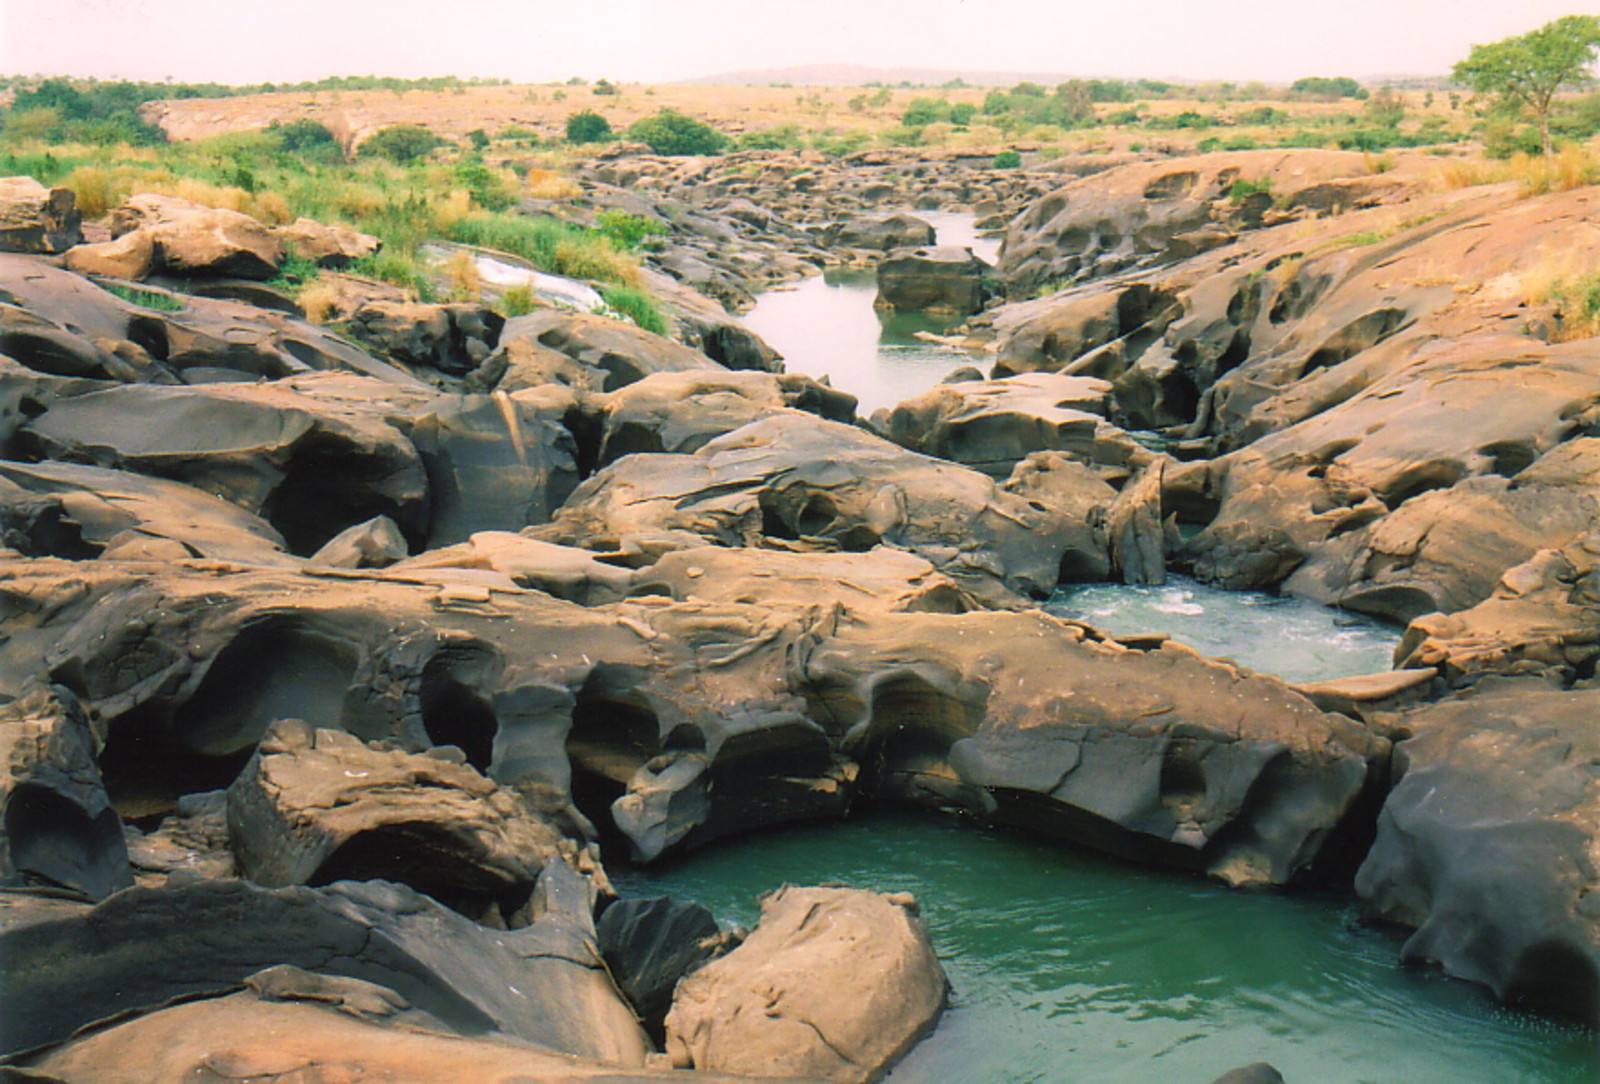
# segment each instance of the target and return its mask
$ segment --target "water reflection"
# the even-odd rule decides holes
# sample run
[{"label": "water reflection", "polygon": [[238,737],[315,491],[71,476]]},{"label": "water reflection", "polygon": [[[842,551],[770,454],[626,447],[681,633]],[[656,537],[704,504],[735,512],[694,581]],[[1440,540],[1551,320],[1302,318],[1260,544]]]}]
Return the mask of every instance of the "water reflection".
[{"label": "water reflection", "polygon": [[[829,378],[833,385],[858,396],[863,416],[926,391],[956,369],[973,365],[987,372],[991,360],[988,353],[926,340],[918,334],[947,335],[964,322],[965,317],[915,313],[891,313],[873,309],[877,281],[873,270],[841,269],[823,273],[795,285],[763,294],[743,322],[782,354],[788,371]],[[992,260],[998,243],[972,235],[972,215],[920,213],[939,230],[939,243],[968,245],[982,258]]]}]

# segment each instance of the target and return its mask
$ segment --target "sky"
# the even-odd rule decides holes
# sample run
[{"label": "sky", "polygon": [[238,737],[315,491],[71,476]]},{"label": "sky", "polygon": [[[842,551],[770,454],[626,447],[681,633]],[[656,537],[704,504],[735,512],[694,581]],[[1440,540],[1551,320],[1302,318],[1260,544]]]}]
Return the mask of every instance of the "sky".
[{"label": "sky", "polygon": [[1475,45],[1522,33],[1567,13],[1600,13],[1600,5],[1582,0],[305,0],[0,0],[0,73],[238,83],[298,81],[343,74],[483,76],[539,83],[572,77],[630,82],[663,82],[742,70],[825,64],[1053,73],[1065,75],[1283,82],[1307,75],[1443,75]]}]

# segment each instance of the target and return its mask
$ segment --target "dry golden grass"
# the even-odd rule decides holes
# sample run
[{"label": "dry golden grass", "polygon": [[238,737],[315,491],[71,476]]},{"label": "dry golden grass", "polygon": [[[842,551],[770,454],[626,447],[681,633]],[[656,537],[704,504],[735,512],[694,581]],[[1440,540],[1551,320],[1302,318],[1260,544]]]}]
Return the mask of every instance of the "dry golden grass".
[{"label": "dry golden grass", "polygon": [[309,322],[320,325],[325,323],[337,312],[341,293],[337,287],[319,278],[319,280],[307,286],[298,294],[297,301]]},{"label": "dry golden grass", "polygon": [[1580,145],[1569,145],[1551,157],[1517,154],[1507,160],[1463,159],[1453,161],[1440,170],[1439,179],[1444,188],[1453,189],[1516,181],[1529,196],[1564,191],[1600,183],[1600,164],[1588,148]]},{"label": "dry golden grass", "polygon": [[547,169],[530,169],[524,180],[524,189],[531,198],[556,200],[575,198],[581,194],[581,188],[574,180]]},{"label": "dry golden grass", "polygon": [[474,302],[480,299],[482,292],[482,279],[474,256],[471,252],[461,251],[451,256],[440,271],[446,295],[453,302]]},{"label": "dry golden grass", "polygon": [[1566,342],[1600,336],[1600,275],[1588,250],[1575,247],[1552,251],[1542,246],[1531,265],[1517,272],[1517,292],[1525,305],[1547,309],[1549,322],[1547,338],[1553,342]]},{"label": "dry golden grass", "polygon": [[74,192],[78,209],[87,219],[95,219],[104,215],[132,194],[132,180],[126,171],[114,170],[100,166],[81,166],[71,172],[62,183]]}]

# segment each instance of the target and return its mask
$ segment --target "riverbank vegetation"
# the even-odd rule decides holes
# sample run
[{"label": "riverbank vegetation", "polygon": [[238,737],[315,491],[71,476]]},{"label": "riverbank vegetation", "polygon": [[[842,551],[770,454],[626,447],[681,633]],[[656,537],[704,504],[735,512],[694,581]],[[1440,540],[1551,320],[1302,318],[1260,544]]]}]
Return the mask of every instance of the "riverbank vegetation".
[{"label": "riverbank vegetation", "polygon": [[[588,215],[568,169],[621,140],[669,156],[784,149],[834,155],[901,147],[972,157],[995,169],[1031,168],[1068,155],[1159,154],[1297,147],[1363,150],[1381,172],[1393,148],[1425,148],[1441,157],[1441,183],[1456,187],[1516,179],[1531,193],[1594,183],[1600,172],[1584,143],[1600,132],[1600,98],[1568,70],[1530,107],[1527,95],[1492,83],[1486,58],[1477,51],[1456,72],[1459,85],[1440,80],[1366,86],[1344,75],[1309,75],[1285,87],[1220,82],[1188,85],[1152,80],[1072,80],[1056,85],[970,86],[958,79],[937,86],[799,87],[654,87],[608,81],[516,86],[493,80],[342,78],[292,85],[225,86],[12,78],[0,99],[0,171],[72,188],[86,217],[96,219],[134,192],[157,192],[248,213],[272,225],[303,216],[349,226],[381,238],[384,248],[356,270],[427,295],[464,288],[426,267],[421,252],[429,240],[447,240],[510,252],[549,272],[590,280],[623,300],[620,308],[646,327],[660,321],[641,289],[636,250],[659,243],[664,226],[634,215]],[[289,285],[309,290],[315,276]]]}]

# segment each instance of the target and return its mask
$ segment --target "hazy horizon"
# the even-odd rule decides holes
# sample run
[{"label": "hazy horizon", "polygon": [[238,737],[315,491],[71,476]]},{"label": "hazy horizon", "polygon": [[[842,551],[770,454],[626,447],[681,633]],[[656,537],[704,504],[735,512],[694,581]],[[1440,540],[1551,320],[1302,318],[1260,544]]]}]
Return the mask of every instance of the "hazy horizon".
[{"label": "hazy horizon", "polygon": [[125,0],[0,0],[0,73],[232,83],[295,82],[335,75],[454,76],[545,82],[573,77],[630,82],[681,81],[750,70],[831,66],[1027,73],[1058,72],[1065,76],[1287,82],[1306,75],[1346,75],[1361,79],[1442,75],[1474,45],[1525,32],[1561,15],[1593,11],[1565,0],[1526,0],[1517,7],[1483,0],[1370,0],[1294,5],[1275,0],[1140,0],[1119,10],[1075,0],[818,0],[803,4],[781,0],[615,0],[605,5],[569,0],[458,0],[449,6],[410,0]]}]

